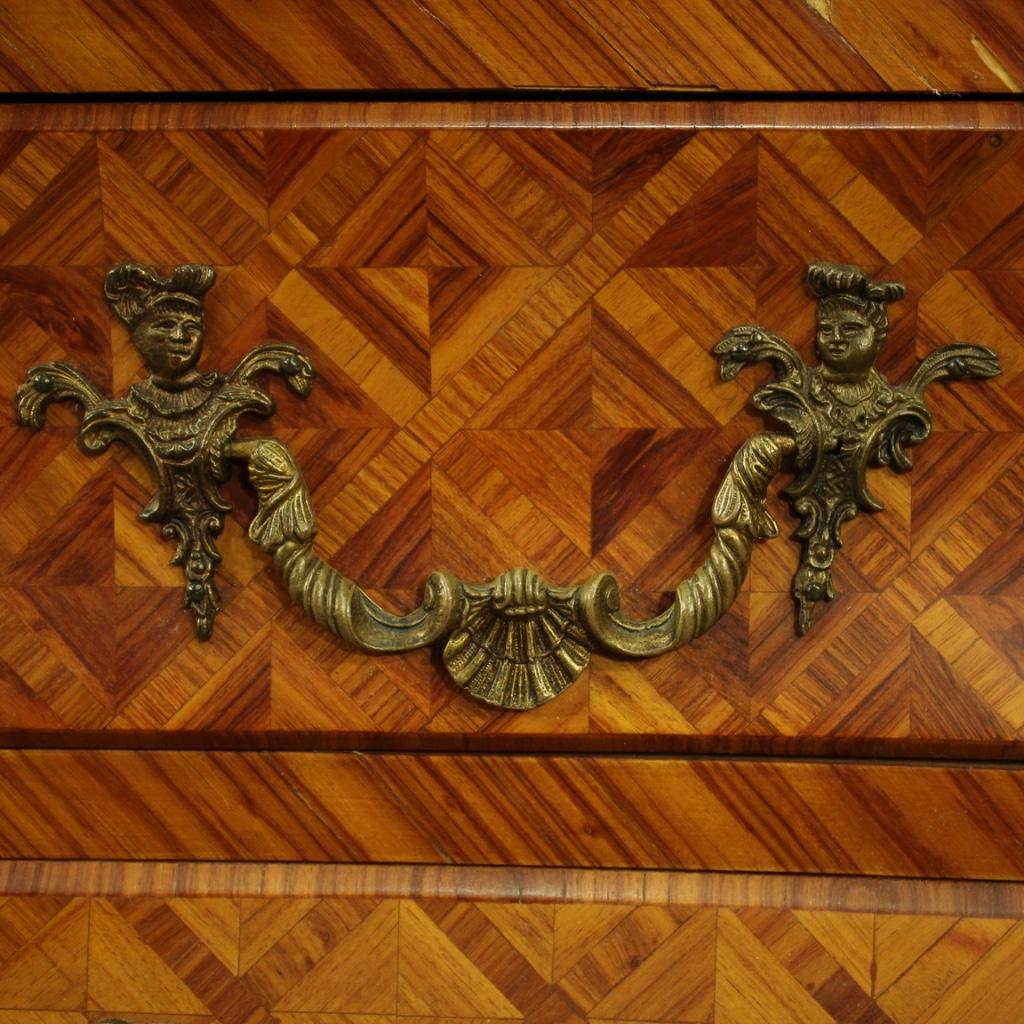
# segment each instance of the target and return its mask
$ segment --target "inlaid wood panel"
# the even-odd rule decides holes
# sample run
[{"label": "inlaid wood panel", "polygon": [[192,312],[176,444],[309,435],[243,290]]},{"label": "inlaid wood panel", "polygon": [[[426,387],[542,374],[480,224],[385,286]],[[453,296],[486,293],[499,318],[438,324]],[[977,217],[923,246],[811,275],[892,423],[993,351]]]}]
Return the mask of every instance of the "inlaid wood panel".
[{"label": "inlaid wood panel", "polygon": [[135,1020],[323,1022],[472,1021],[577,1021],[738,1022],[973,1022],[981,1014],[995,1024],[1015,1024],[1024,1008],[1016,971],[1024,951],[1024,924],[1019,916],[939,915],[794,907],[783,903],[566,900],[524,903],[462,894],[433,899],[412,892],[397,894],[278,896],[6,896],[0,906],[0,1016],[4,1019],[90,1023],[110,1015]]},{"label": "inlaid wood panel", "polygon": [[4,343],[0,387],[10,394],[30,364],[65,357],[119,392],[140,374],[139,360],[103,305],[104,268],[128,257],[162,263],[210,261],[221,275],[208,301],[208,364],[224,366],[267,337],[302,346],[321,372],[308,403],[281,393],[273,431],[294,449],[314,493],[323,554],[393,607],[410,607],[432,567],[480,581],[523,563],[564,584],[610,568],[624,581],[630,613],[652,614],[710,543],[709,501],[731,452],[763,422],[748,409],[756,374],[723,384],[709,350],[726,327],[753,318],[785,334],[809,355],[813,308],[801,280],[809,258],[845,259],[908,283],[880,362],[896,378],[934,346],[960,339],[994,346],[1005,365],[1000,379],[934,390],[935,430],[908,476],[872,475],[887,511],[849,524],[837,569],[838,596],[805,639],[796,638],[789,588],[798,550],[785,504],[772,499],[785,536],[757,549],[747,590],[711,634],[673,655],[640,664],[599,658],[565,695],[528,715],[501,713],[462,697],[428,651],[385,660],[353,653],[301,617],[243,533],[255,502],[239,481],[227,488],[236,508],[222,539],[224,608],[210,644],[194,642],[165,540],[135,518],[151,488],[141,461],[123,450],[89,459],[76,448],[74,410],[55,409],[48,429],[32,436],[0,405],[0,605],[0,725],[9,741],[107,743],[333,744],[750,751],[1014,753],[1024,728],[1021,580],[1024,351],[1021,285],[1024,136],[1016,133],[625,130],[348,130],[9,132],[0,137],[0,306]]},{"label": "inlaid wood panel", "polygon": [[0,855],[6,859],[283,861],[638,868],[1023,880],[1024,778],[1020,769],[777,761],[535,756],[67,750],[63,751],[0,751]]},{"label": "inlaid wood panel", "polygon": [[303,0],[285,5],[224,0],[201,5],[83,0],[54,4],[9,0],[0,18],[0,88],[15,92],[355,89],[484,89],[508,87],[704,88],[730,90],[819,91],[1019,92],[1024,78],[1024,18],[1009,0],[911,0],[896,7],[879,0],[779,0],[769,5],[736,0],[502,0],[420,0],[416,4],[390,0]]}]

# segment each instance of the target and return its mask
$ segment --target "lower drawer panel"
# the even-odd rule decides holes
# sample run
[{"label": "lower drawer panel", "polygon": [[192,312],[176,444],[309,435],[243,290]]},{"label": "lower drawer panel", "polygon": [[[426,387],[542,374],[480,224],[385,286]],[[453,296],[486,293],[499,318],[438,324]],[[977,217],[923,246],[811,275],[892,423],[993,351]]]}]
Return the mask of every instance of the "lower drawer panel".
[{"label": "lower drawer panel", "polygon": [[1024,879],[1024,773],[1018,768],[645,758],[436,755],[277,752],[5,751],[0,753],[0,852],[6,858],[295,861],[681,869],[1004,879]]}]

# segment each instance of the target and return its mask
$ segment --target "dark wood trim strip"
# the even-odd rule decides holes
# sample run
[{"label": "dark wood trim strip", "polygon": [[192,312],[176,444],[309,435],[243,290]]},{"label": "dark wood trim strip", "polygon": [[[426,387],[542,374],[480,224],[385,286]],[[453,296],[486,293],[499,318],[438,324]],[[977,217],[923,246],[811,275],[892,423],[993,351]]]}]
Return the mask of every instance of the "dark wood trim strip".
[{"label": "dark wood trim strip", "polygon": [[1024,771],[1017,767],[565,756],[438,755],[157,751],[26,751],[0,750],[0,857],[5,859],[250,861],[591,868],[1024,880]]},{"label": "dark wood trim strip", "polygon": [[565,102],[541,101],[333,102],[329,101],[133,103],[32,103],[0,104],[0,130],[111,131],[336,128],[388,128],[415,129],[472,128],[618,128],[883,129],[939,129],[1011,131],[1024,127],[1024,100],[947,100],[940,103],[928,100],[828,100],[815,101],[705,100],[646,100]]},{"label": "dark wood trim strip", "polygon": [[1014,883],[709,872],[705,873],[578,869],[392,865],[357,865],[84,861],[58,862],[36,860],[0,862],[0,896],[105,897],[111,896],[320,898],[325,897],[438,898],[474,901],[733,907],[778,907],[834,911],[1015,918],[1024,917],[1024,884]]},{"label": "dark wood trim strip", "polygon": [[489,753],[510,755],[537,753],[682,756],[695,757],[741,756],[786,759],[823,759],[1017,762],[1024,756],[1024,739],[984,740],[965,738],[874,737],[681,734],[602,733],[402,732],[378,732],[286,730],[263,731],[98,729],[94,730],[0,729],[0,749],[146,749],[223,751],[353,751],[446,753],[450,754]]}]

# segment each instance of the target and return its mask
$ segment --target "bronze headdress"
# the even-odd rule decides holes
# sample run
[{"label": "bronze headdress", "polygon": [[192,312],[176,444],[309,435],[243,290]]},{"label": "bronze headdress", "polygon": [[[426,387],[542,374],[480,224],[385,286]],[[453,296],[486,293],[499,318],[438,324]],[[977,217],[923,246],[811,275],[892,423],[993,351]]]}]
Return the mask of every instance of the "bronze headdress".
[{"label": "bronze headdress", "polygon": [[855,311],[864,316],[875,329],[880,341],[884,340],[888,329],[887,303],[902,299],[906,293],[906,286],[899,282],[871,280],[861,269],[853,266],[817,261],[808,265],[807,280],[812,293],[818,300],[819,315],[827,316],[846,311]]},{"label": "bronze headdress", "polygon": [[210,266],[191,264],[177,266],[167,278],[159,274],[154,268],[136,263],[124,263],[110,270],[105,278],[104,292],[117,316],[132,330],[158,306],[201,313],[203,298],[216,279],[216,272]]}]

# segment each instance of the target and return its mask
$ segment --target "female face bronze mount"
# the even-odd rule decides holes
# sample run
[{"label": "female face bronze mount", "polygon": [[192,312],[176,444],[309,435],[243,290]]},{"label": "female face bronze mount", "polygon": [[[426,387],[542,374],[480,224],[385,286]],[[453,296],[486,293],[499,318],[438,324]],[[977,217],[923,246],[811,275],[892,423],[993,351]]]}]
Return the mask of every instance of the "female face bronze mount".
[{"label": "female face bronze mount", "polygon": [[791,434],[796,445],[796,477],[783,492],[801,523],[796,533],[804,547],[792,590],[797,604],[797,633],[809,631],[815,604],[834,597],[832,562],[842,543],[842,526],[863,511],[880,511],[883,507],[868,489],[867,469],[884,466],[902,472],[912,467],[908,448],[925,440],[931,431],[931,418],[923,391],[932,381],[995,377],[1001,369],[992,349],[957,343],[934,350],[903,382],[891,383],[873,368],[887,332],[887,305],[906,294],[900,282],[873,281],[857,267],[820,261],[808,266],[808,286],[818,301],[815,347],[820,364],[807,366],[790,343],[758,325],[747,324],[731,329],[713,350],[721,362],[722,378],[731,379],[743,368],[765,359],[774,365],[775,379],[753,392],[753,406],[775,417]]},{"label": "female face bronze mount", "polygon": [[881,347],[883,336],[864,314],[851,309],[821,311],[817,318],[816,351],[828,379],[840,382],[859,382],[866,379],[874,365]]},{"label": "female face bronze mount", "polygon": [[156,493],[139,515],[142,520],[160,525],[163,535],[177,544],[172,563],[182,567],[185,578],[185,607],[193,614],[198,639],[209,639],[220,601],[214,577],[221,558],[215,544],[230,506],[217,489],[228,475],[226,459],[240,417],[247,412],[269,417],[275,405],[253,379],[264,372],[281,374],[295,393],[306,395],[315,375],[307,358],[291,345],[267,344],[253,350],[228,374],[198,370],[204,342],[203,297],[215,278],[213,267],[187,264],[175,268],[167,278],[150,267],[128,262],[110,270],[104,291],[116,314],[131,330],[131,338],[152,376],[131,386],[124,395],[108,399],[80,370],[59,361],[32,368],[16,394],[19,421],[37,429],[43,425],[47,408],[53,401],[74,400],[84,411],[80,441],[86,452],[99,453],[116,440],[131,444],[150,466]]},{"label": "female face bronze mount", "polygon": [[196,366],[202,354],[204,335],[204,322],[201,310],[192,310],[158,305],[132,330],[131,339],[154,378],[159,382],[175,382],[187,377]]}]

